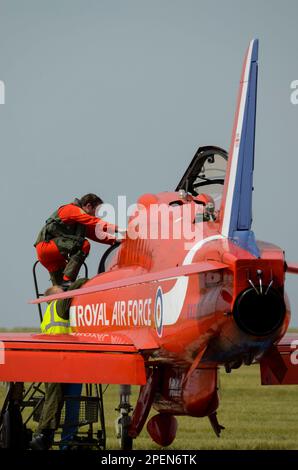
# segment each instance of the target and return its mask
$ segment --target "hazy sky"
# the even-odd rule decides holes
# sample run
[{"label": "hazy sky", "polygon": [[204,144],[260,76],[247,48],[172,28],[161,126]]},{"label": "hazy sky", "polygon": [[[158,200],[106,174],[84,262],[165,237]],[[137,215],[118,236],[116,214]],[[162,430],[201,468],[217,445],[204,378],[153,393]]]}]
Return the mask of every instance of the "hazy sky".
[{"label": "hazy sky", "polygon": [[[244,53],[251,38],[260,38],[258,111],[255,170],[254,227],[257,238],[273,242],[284,248],[288,260],[298,261],[297,218],[297,189],[298,157],[297,142],[298,106],[290,103],[290,83],[298,78],[298,0],[277,1],[259,0],[182,0],[79,0],[0,0],[0,78],[5,84],[5,104],[0,106],[0,122],[2,227],[1,234],[1,304],[0,327],[38,326],[37,309],[26,302],[34,296],[31,268],[35,259],[34,240],[45,219],[56,207],[88,192],[98,193],[107,201],[116,203],[118,194],[126,194],[130,204],[142,193],[174,189],[198,146],[211,144],[229,147],[237,90]],[[293,310],[293,324],[298,325],[298,277],[288,276],[287,287]],[[94,275],[102,249],[93,243],[89,262],[90,270]]]}]

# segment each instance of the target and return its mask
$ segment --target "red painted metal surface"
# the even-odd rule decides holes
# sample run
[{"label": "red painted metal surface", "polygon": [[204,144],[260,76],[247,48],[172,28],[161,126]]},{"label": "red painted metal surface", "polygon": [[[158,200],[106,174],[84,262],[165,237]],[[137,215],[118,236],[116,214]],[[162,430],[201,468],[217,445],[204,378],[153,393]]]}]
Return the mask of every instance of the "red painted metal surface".
[{"label": "red painted metal surface", "polygon": [[136,405],[133,411],[129,433],[130,437],[136,438],[141,431],[145,423],[150,411],[154,398],[155,394],[158,389],[158,383],[160,379],[160,373],[159,368],[155,367],[151,368],[147,371],[147,380],[145,385],[140,388],[140,391]]},{"label": "red painted metal surface", "polygon": [[122,350],[128,352],[135,352],[139,350],[156,349],[158,345],[151,331],[129,330],[120,330],[116,332],[109,332],[106,328],[97,333],[75,333],[64,335],[51,335],[32,333],[0,333],[0,341],[11,346],[16,345],[21,345],[25,349],[42,349],[44,345],[47,350],[52,349],[57,350],[62,343],[64,349],[73,350],[79,350],[112,351],[121,352]]},{"label": "red painted metal surface", "polygon": [[29,303],[36,304],[47,302],[58,299],[72,298],[78,295],[80,296],[99,292],[131,286],[171,278],[175,278],[196,273],[212,271],[225,268],[226,264],[216,262],[204,262],[181,266],[147,274],[140,274],[136,276],[131,276],[124,279],[100,283],[94,286],[89,287],[85,287],[78,289],[64,292],[64,293],[52,295],[29,301]]},{"label": "red painted metal surface", "polygon": [[167,414],[163,413],[154,416],[148,421],[147,426],[147,430],[151,438],[159,445],[165,447],[170,445],[174,440],[176,436],[177,428],[177,422],[176,418],[172,415]]},{"label": "red painted metal surface", "polygon": [[288,273],[297,274],[298,274],[298,263],[288,263],[287,261],[286,265],[286,269]]},{"label": "red painted metal surface", "polygon": [[165,412],[177,415],[186,415],[198,417],[207,416],[215,411],[218,407],[217,386],[217,368],[203,368],[195,369],[189,377],[187,369],[175,366],[165,365],[160,372],[159,387],[154,402],[154,408],[161,413]]},{"label": "red painted metal surface", "polygon": [[67,337],[67,335],[56,335],[52,337],[44,335],[17,335],[17,339],[7,334],[0,336],[1,359],[0,364],[0,376],[2,381],[40,382],[85,383],[108,383],[121,384],[126,382],[140,385],[146,382],[144,359],[133,345],[117,344],[101,344],[91,343],[89,337],[86,342],[77,337]]},{"label": "red painted metal surface", "polygon": [[290,333],[284,336],[281,341],[264,356],[260,362],[261,380],[262,385],[298,385],[298,334]]}]

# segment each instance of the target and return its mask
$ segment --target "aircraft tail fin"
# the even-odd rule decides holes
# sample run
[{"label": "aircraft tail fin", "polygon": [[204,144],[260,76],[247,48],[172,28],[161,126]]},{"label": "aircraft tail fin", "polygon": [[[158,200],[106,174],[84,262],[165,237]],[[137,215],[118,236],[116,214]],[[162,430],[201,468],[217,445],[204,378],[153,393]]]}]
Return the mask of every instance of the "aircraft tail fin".
[{"label": "aircraft tail fin", "polygon": [[221,210],[221,232],[224,236],[232,239],[238,244],[258,257],[259,251],[255,241],[254,234],[251,230],[252,216],[252,201],[255,135],[257,88],[258,66],[258,40],[254,39],[250,43],[243,66],[238,96],[237,106],[235,115],[226,176],[223,194]]}]

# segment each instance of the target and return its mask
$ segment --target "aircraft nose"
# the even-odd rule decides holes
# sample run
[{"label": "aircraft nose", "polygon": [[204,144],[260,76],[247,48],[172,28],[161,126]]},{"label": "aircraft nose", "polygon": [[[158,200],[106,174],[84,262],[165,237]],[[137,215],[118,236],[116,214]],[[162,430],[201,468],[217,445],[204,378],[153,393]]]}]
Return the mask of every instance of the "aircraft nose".
[{"label": "aircraft nose", "polygon": [[277,330],[283,322],[286,314],[286,306],[282,295],[276,290],[271,288],[267,289],[265,286],[263,293],[260,292],[253,288],[248,288],[240,293],[235,302],[233,310],[233,315],[236,323],[242,331],[251,335],[260,336],[264,336],[269,335]]}]

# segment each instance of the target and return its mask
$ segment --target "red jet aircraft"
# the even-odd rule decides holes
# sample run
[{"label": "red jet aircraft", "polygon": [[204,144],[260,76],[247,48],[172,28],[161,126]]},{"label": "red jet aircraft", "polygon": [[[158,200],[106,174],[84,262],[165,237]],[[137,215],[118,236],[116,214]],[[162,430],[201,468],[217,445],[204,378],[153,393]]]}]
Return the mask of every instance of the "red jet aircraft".
[{"label": "red jet aircraft", "polygon": [[[286,263],[283,249],[269,243],[257,241],[251,228],[258,62],[258,40],[252,40],[247,51],[242,71],[236,112],[229,154],[215,146],[199,148],[175,191],[142,195],[138,201],[138,210],[129,220],[126,238],[119,244],[109,248],[102,260],[100,272],[80,289],[31,301],[35,303],[72,297],[70,317],[74,331],[73,335],[1,334],[2,356],[0,367],[0,380],[10,382],[46,382],[124,384],[140,386],[139,398],[131,416],[127,395],[122,401],[119,425],[124,449],[131,447],[131,441],[140,434],[152,406],[157,413],[147,422],[147,430],[154,441],[163,446],[170,445],[175,438],[177,426],[175,415],[187,415],[195,417],[208,417],[218,437],[222,429],[215,416],[218,405],[218,368],[223,365],[228,371],[260,361],[262,384],[298,383],[298,367],[290,361],[294,337],[285,335],[290,321],[290,307],[284,288],[286,272],[298,273],[297,265]],[[152,219],[150,211],[153,207],[170,209],[168,238],[160,235],[161,224]],[[182,222],[193,229],[193,237],[174,236]],[[157,228],[158,236],[144,238],[143,233]],[[137,224],[140,233],[135,237]]]}]

